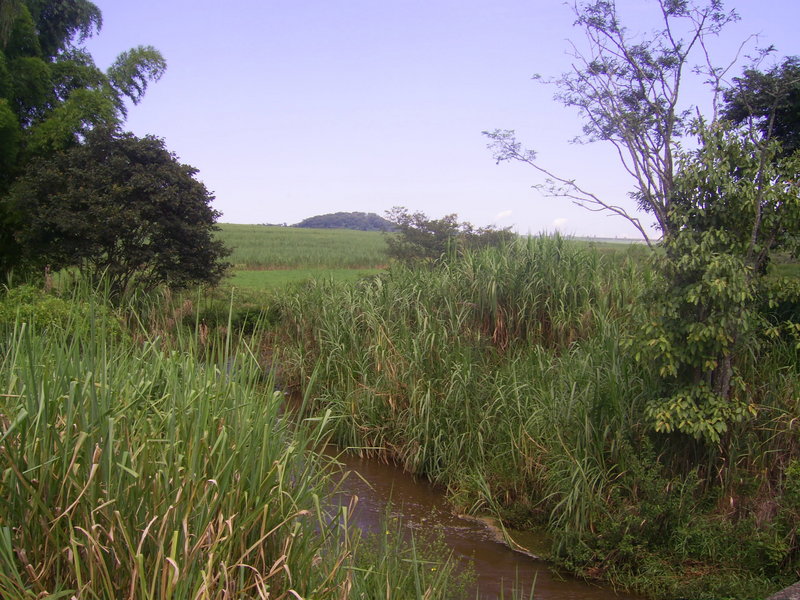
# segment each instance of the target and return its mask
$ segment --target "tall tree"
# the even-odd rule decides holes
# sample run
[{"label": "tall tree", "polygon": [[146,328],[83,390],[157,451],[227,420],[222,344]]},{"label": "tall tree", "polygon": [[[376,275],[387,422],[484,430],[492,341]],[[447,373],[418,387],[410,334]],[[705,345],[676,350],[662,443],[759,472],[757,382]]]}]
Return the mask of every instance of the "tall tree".
[{"label": "tall tree", "polygon": [[[78,144],[94,127],[115,127],[125,116],[125,102],[139,103],[149,82],[159,79],[166,67],[165,59],[153,47],[141,46],[122,53],[106,73],[98,68],[89,53],[82,45],[85,40],[100,31],[103,16],[97,6],[88,0],[2,0],[0,7],[0,199],[33,158],[46,156]],[[12,267],[21,254],[13,235],[19,215],[0,211],[0,274]]]},{"label": "tall tree", "polygon": [[[722,121],[710,126],[697,123],[698,148],[678,155],[670,218],[673,234],[664,240],[663,251],[655,255],[655,266],[660,275],[649,295],[654,318],[645,328],[637,348],[647,364],[657,366],[662,377],[661,397],[652,401],[647,409],[656,431],[686,433],[714,444],[730,426],[756,411],[751,399],[755,395],[741,375],[741,366],[758,352],[759,343],[776,324],[768,322],[760,309],[773,303],[783,283],[773,284],[763,275],[770,256],[776,249],[797,253],[800,243],[800,154],[780,157],[778,142],[753,139],[748,130],[731,130]],[[780,325],[796,339],[800,325],[790,322]]]},{"label": "tall tree", "polygon": [[[686,130],[693,108],[683,102],[682,93],[687,73],[694,69],[703,73],[711,84],[714,106],[726,71],[712,63],[707,44],[710,37],[715,36],[729,23],[737,18],[734,11],[724,11],[721,0],[709,0],[705,5],[693,0],[656,0],[661,29],[646,35],[635,36],[625,27],[614,0],[594,0],[573,3],[577,26],[582,29],[585,37],[585,49],[573,44],[573,69],[553,82],[559,90],[555,98],[567,106],[577,108],[584,121],[582,141],[605,141],[611,144],[634,183],[633,195],[641,209],[652,214],[662,235],[671,235],[669,214],[675,167],[674,158],[678,142]],[[539,187],[552,196],[563,197],[591,210],[609,211],[628,220],[649,243],[649,237],[639,219],[622,206],[616,205],[590,192],[570,177],[554,173],[541,164],[535,151],[524,149],[511,129],[487,132],[496,161],[517,160],[531,165],[546,177],[546,183]]]}]

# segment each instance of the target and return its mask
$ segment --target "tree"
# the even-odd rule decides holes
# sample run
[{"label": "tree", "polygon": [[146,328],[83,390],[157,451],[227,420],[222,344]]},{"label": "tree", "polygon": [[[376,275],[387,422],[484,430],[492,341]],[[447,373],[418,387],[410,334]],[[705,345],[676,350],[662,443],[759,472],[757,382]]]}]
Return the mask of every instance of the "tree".
[{"label": "tree", "polygon": [[762,72],[758,70],[758,64],[746,69],[741,77],[734,78],[733,84],[723,92],[724,106],[721,113],[724,118],[738,125],[745,125],[758,132],[764,140],[777,139],[782,143],[782,155],[788,155],[800,149],[800,56],[786,57],[781,63]]},{"label": "tree", "polygon": [[490,226],[476,229],[468,222],[459,223],[457,214],[449,214],[440,219],[431,219],[421,212],[409,213],[407,209],[402,207],[396,207],[386,212],[387,218],[394,226],[395,230],[387,239],[389,256],[406,263],[437,260],[449,252],[460,252],[465,250],[489,246],[498,246],[510,240],[514,235],[509,228],[499,229]]},{"label": "tree", "polygon": [[[159,79],[167,67],[164,58],[153,47],[141,46],[122,53],[106,73],[100,70],[81,43],[101,29],[102,15],[96,5],[86,0],[2,0],[0,7],[0,199],[33,159],[46,156],[78,144],[95,127],[114,127],[120,124],[126,113],[125,101],[139,102],[149,82]],[[0,212],[0,272],[6,271],[17,262],[22,252],[11,233],[13,216]]]},{"label": "tree", "polygon": [[23,261],[31,266],[56,268],[77,267],[96,281],[106,277],[114,294],[118,295],[134,287],[148,289],[163,283],[178,288],[199,282],[217,283],[228,266],[222,261],[227,252],[222,243],[214,238],[215,222],[219,214],[209,206],[213,198],[203,184],[195,179],[196,169],[178,162],[175,155],[166,150],[163,140],[150,136],[141,138],[107,129],[95,129],[87,133],[85,142],[47,157],[34,159],[21,177],[17,179],[4,203],[8,213],[20,215],[15,232],[16,240],[24,250]]},{"label": "tree", "polygon": [[[678,155],[669,217],[671,235],[663,241],[663,253],[656,254],[656,266],[662,278],[649,293],[653,317],[639,341],[640,359],[658,368],[663,387],[660,397],[651,402],[647,411],[656,431],[685,433],[714,444],[732,423],[740,421],[755,411],[740,368],[747,356],[753,354],[772,326],[758,309],[774,301],[774,292],[764,276],[771,252],[778,250],[797,252],[800,238],[800,154],[781,156],[779,143],[753,139],[748,130],[731,130],[722,122],[709,126],[698,123],[699,148]],[[797,324],[789,323],[789,330],[797,332]]]},{"label": "tree", "polygon": [[[567,106],[577,108],[584,121],[582,141],[605,141],[612,144],[624,168],[634,179],[633,196],[641,209],[652,214],[662,235],[667,238],[671,233],[669,214],[675,169],[674,160],[678,142],[685,133],[693,108],[680,103],[686,72],[694,69],[704,74],[712,89],[714,106],[727,70],[712,64],[707,45],[708,38],[716,35],[729,23],[737,18],[734,11],[724,12],[721,0],[709,0],[704,6],[693,0],[657,0],[662,28],[646,36],[634,37],[623,25],[614,0],[593,0],[573,4],[577,26],[582,27],[588,47],[584,51],[573,45],[573,69],[554,81],[559,91],[555,98]],[[491,141],[489,145],[497,161],[516,160],[531,165],[546,177],[545,183],[538,187],[553,196],[566,198],[590,210],[607,211],[627,219],[650,244],[649,238],[640,221],[623,207],[612,204],[581,187],[574,179],[556,174],[541,165],[535,152],[522,147],[511,130],[484,132]],[[691,63],[697,55],[700,67]]]}]

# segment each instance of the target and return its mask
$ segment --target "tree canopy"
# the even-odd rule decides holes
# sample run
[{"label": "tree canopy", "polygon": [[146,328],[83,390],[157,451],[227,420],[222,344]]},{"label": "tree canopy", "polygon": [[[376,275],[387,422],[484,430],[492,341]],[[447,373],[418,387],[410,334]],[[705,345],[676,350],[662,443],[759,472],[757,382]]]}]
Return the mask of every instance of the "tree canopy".
[{"label": "tree canopy", "polygon": [[4,203],[7,212],[17,216],[16,237],[23,252],[22,261],[28,265],[55,269],[76,266],[96,280],[106,277],[115,295],[133,287],[146,289],[162,283],[175,287],[183,287],[198,282],[217,283],[227,266],[222,260],[228,252],[214,234],[219,213],[209,206],[213,198],[203,184],[195,179],[196,169],[178,162],[175,155],[166,150],[163,140],[151,136],[140,138],[100,127],[87,133],[85,142],[49,156],[34,158],[22,176],[15,181]]},{"label": "tree canopy", "polygon": [[[78,145],[94,127],[116,127],[126,115],[126,102],[139,103],[149,82],[159,79],[166,69],[166,62],[157,50],[149,46],[140,46],[122,53],[106,72],[96,66],[91,55],[82,45],[85,40],[100,31],[103,16],[97,6],[87,0],[4,0],[0,6],[0,198],[4,195],[32,161]],[[13,234],[13,216],[0,212],[0,272],[5,271],[15,264],[21,253]]]},{"label": "tree canopy", "polygon": [[10,138],[4,139],[3,156],[14,154],[19,159],[64,148],[79,141],[81,136],[95,125],[117,125],[125,114],[125,100],[139,103],[149,82],[159,79],[166,69],[166,62],[159,52],[150,46],[140,46],[121,53],[105,73],[95,65],[91,56],[81,44],[100,29],[103,19],[98,8],[86,0],[24,0],[5,10],[8,31],[5,41],[0,47],[0,100],[3,117],[3,131],[10,132],[16,127],[15,148],[10,143]]},{"label": "tree canopy", "polygon": [[734,78],[733,84],[725,90],[722,117],[738,125],[748,125],[757,130],[765,140],[776,139],[782,143],[782,154],[786,156],[800,149],[800,57],[792,56],[784,59],[781,63],[763,71],[758,70],[758,64],[745,70],[741,77]]},{"label": "tree canopy", "polygon": [[[735,130],[720,122],[709,126],[699,123],[696,127],[699,144],[695,151],[679,153],[670,216],[673,234],[664,240],[662,253],[656,254],[656,266],[661,277],[650,291],[653,320],[645,329],[639,348],[647,363],[656,366],[663,379],[663,397],[649,405],[649,415],[657,432],[680,431],[716,444],[730,426],[755,412],[740,366],[775,326],[762,307],[775,306],[776,290],[793,288],[784,282],[764,277],[770,257],[775,251],[797,252],[800,228],[800,153],[781,158],[778,143],[752,139],[747,130]],[[796,336],[797,325],[791,322],[778,325]]]},{"label": "tree canopy", "polygon": [[405,263],[412,263],[422,261],[434,261],[451,252],[456,253],[466,250],[490,246],[498,246],[510,240],[514,235],[509,228],[499,229],[492,226],[476,228],[469,222],[459,223],[457,214],[450,214],[438,219],[431,219],[421,212],[409,213],[405,207],[394,207],[391,211],[387,211],[387,218],[394,226],[394,231],[387,239],[388,253],[390,257]]}]

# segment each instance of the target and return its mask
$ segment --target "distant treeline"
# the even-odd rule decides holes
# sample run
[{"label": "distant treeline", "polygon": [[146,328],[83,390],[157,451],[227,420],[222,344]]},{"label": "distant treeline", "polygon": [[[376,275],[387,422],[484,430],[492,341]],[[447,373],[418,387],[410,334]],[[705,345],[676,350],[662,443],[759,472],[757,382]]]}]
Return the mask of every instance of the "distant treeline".
[{"label": "distant treeline", "polygon": [[386,219],[374,213],[354,212],[337,212],[328,214],[313,216],[291,226],[301,228],[342,229],[346,229],[366,231],[392,231],[396,230],[396,226]]}]

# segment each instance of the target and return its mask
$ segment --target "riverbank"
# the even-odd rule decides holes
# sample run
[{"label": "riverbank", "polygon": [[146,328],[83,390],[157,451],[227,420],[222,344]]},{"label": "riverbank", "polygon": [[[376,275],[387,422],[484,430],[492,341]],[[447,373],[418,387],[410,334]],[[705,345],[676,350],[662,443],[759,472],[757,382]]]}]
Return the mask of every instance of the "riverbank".
[{"label": "riverbank", "polygon": [[317,282],[283,300],[277,344],[286,376],[309,397],[308,414],[329,412],[338,443],[368,448],[445,487],[451,500],[469,514],[488,510],[519,529],[546,526],[553,535],[552,557],[562,566],[583,576],[608,580],[662,598],[764,597],[795,580],[799,553],[792,532],[800,511],[795,494],[798,459],[795,420],[799,385],[797,348],[780,337],[753,349],[752,360],[741,365],[756,412],[713,446],[676,434],[656,434],[647,418],[646,408],[660,388],[655,368],[636,359],[635,340],[648,315],[642,297],[653,277],[645,261],[627,259],[623,253],[601,255],[584,246],[559,239],[530,239],[503,251],[490,250],[420,268],[392,267],[387,274],[353,286]]},{"label": "riverbank", "polygon": [[435,546],[386,537],[376,546],[348,523],[347,509],[322,510],[332,482],[330,460],[316,453],[327,435],[325,427],[294,427],[283,417],[284,398],[256,360],[257,329],[252,336],[202,324],[187,298],[172,306],[168,297],[148,296],[117,306],[85,284],[57,295],[27,285],[0,293],[0,577],[0,595],[5,600],[28,600],[33,597],[168,598],[378,598],[391,588],[400,598],[463,598],[450,561]]},{"label": "riverbank", "polygon": [[[475,582],[463,597],[487,600],[502,598],[529,598],[533,592],[535,597],[544,600],[567,597],[573,600],[637,600],[636,596],[571,577],[567,574],[554,572],[551,564],[514,543],[493,519],[457,514],[445,495],[445,490],[422,478],[415,477],[396,465],[378,459],[361,456],[332,447],[327,452],[341,464],[342,473],[349,473],[338,487],[332,501],[344,506],[355,505],[350,521],[362,531],[385,536],[386,516],[400,521],[407,537],[433,532],[450,554],[457,568],[466,568]],[[548,544],[540,535],[538,540],[531,540],[538,548]]]}]

